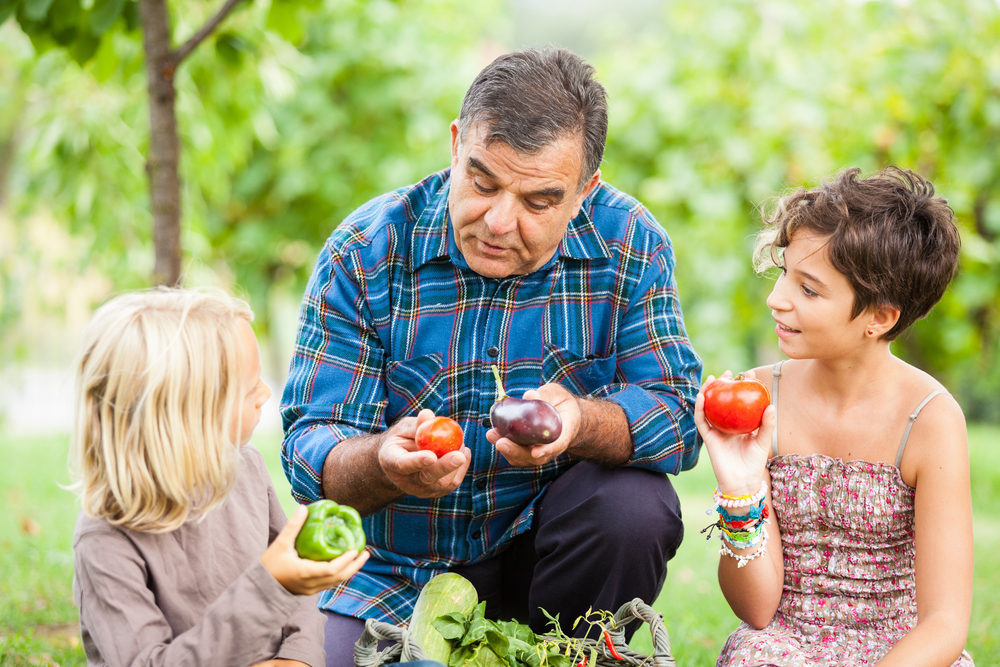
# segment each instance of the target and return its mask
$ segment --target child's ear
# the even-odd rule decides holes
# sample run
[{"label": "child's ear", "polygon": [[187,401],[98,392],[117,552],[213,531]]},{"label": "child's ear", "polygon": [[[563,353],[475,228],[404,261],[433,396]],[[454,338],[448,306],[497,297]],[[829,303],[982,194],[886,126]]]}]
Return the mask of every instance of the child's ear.
[{"label": "child's ear", "polygon": [[900,315],[900,309],[891,305],[880,305],[873,308],[870,314],[867,330],[876,336],[880,336],[891,330],[899,319]]}]

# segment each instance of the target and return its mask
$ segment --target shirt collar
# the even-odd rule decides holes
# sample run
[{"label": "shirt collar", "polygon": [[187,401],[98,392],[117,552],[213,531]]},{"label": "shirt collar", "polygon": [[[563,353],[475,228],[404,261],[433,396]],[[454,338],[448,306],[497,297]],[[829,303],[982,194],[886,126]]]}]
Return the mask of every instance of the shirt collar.
[{"label": "shirt collar", "polygon": [[[448,204],[450,180],[445,180],[441,187],[432,195],[413,228],[412,247],[409,262],[411,271],[418,269],[426,263],[436,259],[449,256],[449,250],[458,255],[457,245],[453,241]],[[611,257],[609,249],[597,230],[590,216],[591,194],[582,204],[579,214],[570,221],[555,257],[581,260],[606,259]],[[467,266],[464,260],[459,265]]]}]

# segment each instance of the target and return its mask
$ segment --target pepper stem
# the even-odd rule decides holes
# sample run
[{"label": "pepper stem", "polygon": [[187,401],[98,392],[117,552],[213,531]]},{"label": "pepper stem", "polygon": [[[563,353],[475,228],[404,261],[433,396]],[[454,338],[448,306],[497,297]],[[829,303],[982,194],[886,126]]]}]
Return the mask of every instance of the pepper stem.
[{"label": "pepper stem", "polygon": [[500,375],[499,370],[496,364],[491,364],[491,369],[494,376],[496,382],[498,395],[497,396],[497,402],[507,398]]}]

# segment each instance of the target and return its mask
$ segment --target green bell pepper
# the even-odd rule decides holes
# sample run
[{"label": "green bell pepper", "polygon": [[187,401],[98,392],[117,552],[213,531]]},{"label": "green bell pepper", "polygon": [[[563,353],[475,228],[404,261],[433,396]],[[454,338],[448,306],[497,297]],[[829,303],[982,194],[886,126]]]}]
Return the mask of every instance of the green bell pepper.
[{"label": "green bell pepper", "polygon": [[295,548],[300,557],[320,561],[329,561],[350,550],[361,552],[366,544],[366,538],[361,525],[361,518],[356,509],[346,505],[340,505],[330,499],[321,499],[308,505],[308,515],[295,541]]}]

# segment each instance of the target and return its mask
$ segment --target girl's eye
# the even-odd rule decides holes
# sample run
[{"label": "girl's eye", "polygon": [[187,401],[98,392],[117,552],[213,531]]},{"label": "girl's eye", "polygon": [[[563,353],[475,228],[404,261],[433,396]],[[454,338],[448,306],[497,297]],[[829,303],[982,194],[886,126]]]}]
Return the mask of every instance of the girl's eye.
[{"label": "girl's eye", "polygon": [[818,296],[818,293],[811,289],[807,285],[803,284],[801,287],[802,291],[806,296],[811,297]]}]

